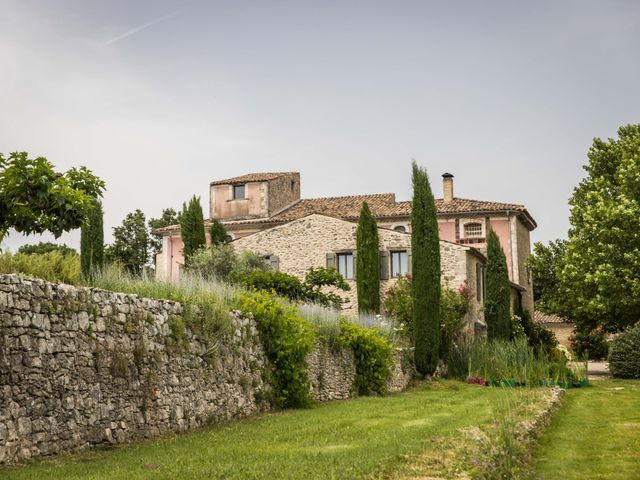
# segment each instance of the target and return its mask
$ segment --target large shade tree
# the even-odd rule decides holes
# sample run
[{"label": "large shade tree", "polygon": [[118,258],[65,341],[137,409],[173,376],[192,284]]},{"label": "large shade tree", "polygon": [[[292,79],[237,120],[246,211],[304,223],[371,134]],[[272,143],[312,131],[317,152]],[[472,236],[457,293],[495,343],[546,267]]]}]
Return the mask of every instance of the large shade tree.
[{"label": "large shade tree", "polygon": [[564,264],[560,275],[563,290],[571,293],[567,299],[567,307],[578,328],[585,331],[598,326],[614,331],[640,321],[640,124],[622,126],[618,131],[618,138],[605,140],[595,139],[588,153],[587,175],[574,190],[570,203],[571,209],[569,237]]},{"label": "large shade tree", "polygon": [[129,273],[136,275],[140,275],[149,262],[149,233],[146,226],[145,215],[141,210],[138,209],[126,216],[121,225],[113,228],[114,242],[106,248],[105,254],[108,261],[120,263]]},{"label": "large shade tree", "polygon": [[379,243],[377,222],[372,214],[367,202],[363,202],[361,209],[356,231],[356,278],[357,290],[358,310],[363,313],[378,313],[380,309],[380,274]]},{"label": "large shade tree", "polygon": [[487,327],[488,339],[509,339],[511,335],[511,311],[510,307],[511,295],[511,289],[506,258],[498,237],[494,230],[490,230],[487,241],[486,285],[485,289],[484,314]]},{"label": "large shade tree", "polygon": [[64,232],[81,227],[93,205],[94,200],[103,194],[105,183],[84,167],[73,168],[63,173],[56,173],[52,164],[43,156],[31,160],[26,152],[13,152],[6,158],[0,153],[0,242],[4,239],[10,228],[24,234],[51,232],[57,238]]},{"label": "large shade tree", "polygon": [[564,292],[560,284],[560,275],[564,267],[567,243],[567,240],[558,239],[544,244],[536,241],[532,254],[529,258],[527,264],[532,276],[533,282],[533,295],[537,310],[552,314],[565,314],[565,305],[567,296],[571,292]]},{"label": "large shade tree", "polygon": [[417,371],[425,376],[431,374],[436,370],[439,354],[440,330],[441,271],[440,262],[439,233],[434,199],[426,170],[418,166],[414,160],[412,167],[413,194],[412,205],[412,277],[413,320],[415,351],[415,362]]}]

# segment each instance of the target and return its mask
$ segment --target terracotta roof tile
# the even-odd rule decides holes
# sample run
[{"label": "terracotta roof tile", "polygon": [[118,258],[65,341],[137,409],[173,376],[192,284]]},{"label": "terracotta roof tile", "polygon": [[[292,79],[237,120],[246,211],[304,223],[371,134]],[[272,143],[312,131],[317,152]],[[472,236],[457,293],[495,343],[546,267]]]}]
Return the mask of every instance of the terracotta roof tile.
[{"label": "terracotta roof tile", "polygon": [[567,319],[558,315],[554,314],[547,314],[543,312],[535,310],[534,315],[534,319],[535,323],[544,324],[571,323]]},{"label": "terracotta roof tile", "polygon": [[262,173],[251,173],[240,176],[234,177],[228,179],[218,180],[211,182],[210,185],[233,184],[243,183],[258,182],[267,181],[275,179],[287,175],[296,174],[299,172],[266,172]]},{"label": "terracotta roof tile", "polygon": [[336,197],[327,197],[301,200],[290,207],[272,216],[269,220],[274,221],[290,221],[315,213],[345,219],[359,218],[362,203],[366,201],[375,216],[383,216],[396,205],[395,198],[395,194],[391,193],[383,194],[359,195]]}]

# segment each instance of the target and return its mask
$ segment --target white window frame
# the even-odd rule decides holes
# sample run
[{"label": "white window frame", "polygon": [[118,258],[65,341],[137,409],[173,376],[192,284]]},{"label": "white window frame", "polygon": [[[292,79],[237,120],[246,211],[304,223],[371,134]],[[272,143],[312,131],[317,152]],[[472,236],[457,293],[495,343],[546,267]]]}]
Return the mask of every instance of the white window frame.
[{"label": "white window frame", "polygon": [[[478,219],[472,219],[461,222],[461,238],[466,239],[472,239],[485,238],[486,234],[485,221]],[[480,225],[480,235],[476,235],[468,236],[466,230],[467,226],[472,224],[476,224]]]},{"label": "white window frame", "polygon": [[[345,280],[353,280],[355,277],[354,273],[355,267],[355,256],[353,252],[336,252],[336,261],[335,259],[336,266],[336,270],[342,275]],[[351,276],[348,276],[349,268],[345,259],[345,273],[341,269],[341,258],[348,258],[351,257]]]},{"label": "white window frame", "polygon": [[[389,253],[390,268],[389,269],[390,278],[398,278],[405,275],[409,274],[409,256],[407,250],[401,250],[390,250]],[[401,272],[394,272],[394,255],[398,255],[400,268]],[[401,258],[404,253],[406,261],[406,267],[404,272],[402,272],[402,265]]]}]

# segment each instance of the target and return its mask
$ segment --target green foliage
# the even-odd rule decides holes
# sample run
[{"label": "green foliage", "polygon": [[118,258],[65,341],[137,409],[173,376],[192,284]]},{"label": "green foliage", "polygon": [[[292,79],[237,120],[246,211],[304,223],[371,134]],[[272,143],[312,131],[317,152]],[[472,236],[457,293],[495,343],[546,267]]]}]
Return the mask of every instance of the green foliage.
[{"label": "green foliage", "polygon": [[70,169],[63,174],[55,173],[52,164],[43,157],[29,159],[27,152],[12,152],[7,159],[0,153],[0,241],[2,241],[10,228],[24,234],[51,232],[57,238],[64,232],[78,228],[83,224],[88,213],[92,206],[93,200],[101,196],[105,186],[104,182],[84,167]]},{"label": "green foliage", "polygon": [[303,285],[305,289],[305,301],[319,304],[324,306],[339,309],[345,300],[336,293],[326,291],[327,287],[335,290],[346,291],[350,291],[350,286],[342,276],[335,268],[315,267],[310,267],[305,274],[305,279]]},{"label": "green foliage", "polygon": [[146,225],[144,213],[137,208],[134,212],[127,214],[121,225],[113,228],[114,242],[105,249],[105,257],[109,263],[119,263],[130,273],[134,275],[141,275],[145,266],[149,263],[149,235]]},{"label": "green foliage", "polygon": [[609,351],[609,347],[605,339],[605,332],[600,328],[588,332],[576,331],[570,336],[571,348],[574,353],[580,358],[587,357],[591,360],[601,360],[607,358]]},{"label": "green foliage", "polygon": [[230,282],[237,282],[248,276],[254,271],[265,271],[269,270],[269,266],[261,256],[249,251],[244,251],[237,255],[233,247],[227,244],[220,244],[206,248],[202,248],[193,254],[188,266],[186,268],[187,271],[207,279],[215,279]]},{"label": "green foliage", "polygon": [[77,284],[80,274],[80,263],[79,256],[75,252],[66,254],[66,255],[56,250],[47,253],[39,254],[29,254],[5,252],[0,254],[0,273],[5,274],[22,274],[26,276],[38,278],[54,282],[61,282],[71,284]]},{"label": "green foliage", "polygon": [[343,346],[351,348],[354,353],[356,368],[356,385],[360,394],[365,394],[375,393],[382,394],[386,393],[392,360],[393,350],[392,345],[377,328],[365,328],[347,321],[342,321],[340,325],[339,341]]},{"label": "green foliage", "polygon": [[[519,324],[519,328],[526,337],[530,346],[534,348],[537,353],[540,352],[545,355],[548,355],[551,350],[559,344],[554,333],[541,325],[533,321],[528,311],[519,308],[513,318]],[[512,334],[512,338],[516,337]]]},{"label": "green foliage", "polygon": [[639,322],[618,335],[612,343],[611,350],[609,357],[609,368],[614,377],[640,379],[640,322]]},{"label": "green foliage", "polygon": [[510,305],[511,291],[505,254],[502,248],[498,237],[494,230],[490,230],[487,241],[486,287],[486,295],[484,305],[485,320],[487,324],[488,335],[489,339],[503,339],[508,340],[511,335],[511,320]]},{"label": "green foliage", "polygon": [[459,338],[465,325],[465,316],[470,310],[473,294],[464,282],[455,290],[447,288],[442,290],[441,303],[441,325],[440,334],[441,338],[440,343],[440,358],[446,359],[454,341]]},{"label": "green foliage", "polygon": [[40,242],[36,244],[31,244],[23,245],[17,249],[17,253],[26,254],[43,254],[48,253],[54,251],[59,251],[63,255],[73,254],[77,254],[76,250],[65,245],[56,244],[51,242]]},{"label": "green foliage", "polygon": [[566,307],[569,318],[575,321],[580,331],[588,331],[601,325],[608,331],[617,331],[634,324],[640,320],[640,214],[640,124],[622,126],[618,131],[618,139],[601,140],[596,138],[588,154],[587,175],[574,190],[570,203],[571,209],[569,237],[564,268],[560,274],[563,292],[567,292]]},{"label": "green foliage", "polygon": [[411,276],[405,276],[397,279],[395,283],[388,289],[386,293],[383,307],[385,315],[393,320],[396,327],[401,329],[409,338],[413,339],[413,303],[411,287]]},{"label": "green foliage", "polygon": [[80,258],[82,275],[89,276],[94,271],[102,268],[104,264],[104,242],[103,219],[103,212],[101,202],[96,200],[85,222],[81,228],[81,253]]},{"label": "green foliage", "polygon": [[380,273],[379,244],[377,223],[369,208],[367,202],[363,202],[361,209],[356,231],[356,273],[357,295],[358,311],[364,313],[378,313],[380,310]]},{"label": "green foliage", "polygon": [[149,245],[149,250],[153,259],[155,259],[155,256],[162,251],[162,235],[155,233],[155,230],[165,227],[176,225],[180,223],[180,216],[173,208],[167,208],[162,210],[161,216],[158,218],[150,218],[148,222],[148,226],[150,230]]},{"label": "green foliage", "polygon": [[418,166],[414,160],[412,167],[413,194],[412,209],[412,272],[413,321],[416,370],[423,375],[431,374],[436,370],[439,354],[440,328],[440,302],[441,292],[440,277],[441,273],[440,262],[439,231],[436,216],[436,210],[433,196],[426,171]]},{"label": "green foliage", "polygon": [[278,271],[262,271],[258,270],[252,272],[247,276],[241,280],[242,284],[249,289],[271,292],[277,295],[293,301],[303,301],[306,296],[305,288],[302,283],[297,277]]},{"label": "green foliage", "polygon": [[238,302],[238,309],[245,313],[251,313],[256,321],[258,329],[265,353],[273,366],[272,378],[275,396],[276,405],[282,408],[294,408],[308,406],[311,401],[308,382],[306,357],[313,347],[314,333],[310,323],[301,318],[296,308],[266,292],[240,294]]},{"label": "green foliage", "polygon": [[568,292],[563,291],[560,281],[560,275],[564,267],[568,241],[559,239],[549,242],[547,246],[539,242],[535,242],[533,254],[529,258],[527,264],[532,276],[533,282],[533,292],[536,309],[544,312],[553,314],[558,313],[566,313],[565,304]]},{"label": "green foliage", "polygon": [[185,265],[189,265],[192,255],[206,245],[203,213],[199,197],[193,196],[187,204],[183,204],[183,208],[180,217],[181,235],[183,243],[183,253],[185,261]]},{"label": "green foliage", "polygon": [[210,226],[209,231],[211,239],[211,244],[212,246],[224,244],[229,243],[229,236],[223,224],[217,219],[213,219]]}]

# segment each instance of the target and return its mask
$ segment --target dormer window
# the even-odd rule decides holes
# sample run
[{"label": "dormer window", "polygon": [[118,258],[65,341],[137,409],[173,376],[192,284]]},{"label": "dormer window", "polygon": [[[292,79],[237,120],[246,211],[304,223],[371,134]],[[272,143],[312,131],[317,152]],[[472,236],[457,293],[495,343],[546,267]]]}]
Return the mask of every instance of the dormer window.
[{"label": "dormer window", "polygon": [[233,188],[233,198],[234,200],[245,199],[245,186],[244,184],[242,185],[234,185]]},{"label": "dormer window", "polygon": [[483,228],[481,223],[477,222],[470,223],[466,223],[464,226],[464,238],[479,238],[483,237]]}]

